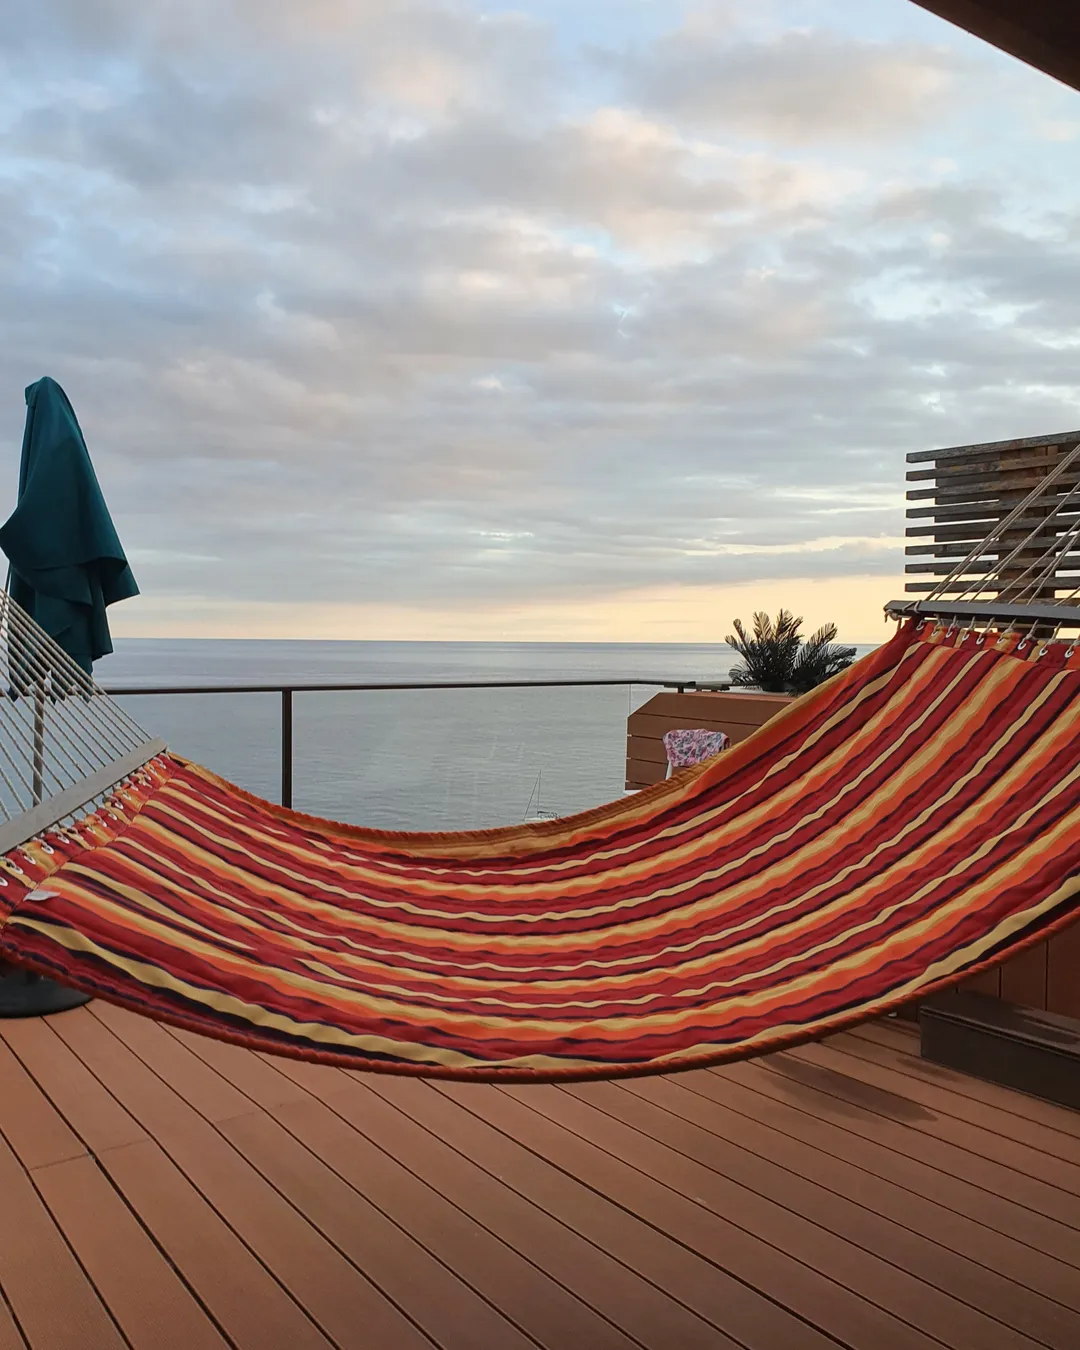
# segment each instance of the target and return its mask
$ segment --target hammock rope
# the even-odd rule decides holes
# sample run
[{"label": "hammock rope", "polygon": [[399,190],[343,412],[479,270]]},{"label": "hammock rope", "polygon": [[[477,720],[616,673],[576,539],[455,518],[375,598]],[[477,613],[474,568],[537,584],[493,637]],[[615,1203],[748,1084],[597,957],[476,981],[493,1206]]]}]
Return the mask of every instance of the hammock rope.
[{"label": "hammock rope", "polygon": [[[608,1078],[697,1067],[776,1050],[876,1016],[958,982],[1076,920],[1080,908],[1080,653],[1076,645],[953,620],[908,620],[886,645],[783,711],[743,743],[630,798],[569,818],[463,833],[395,833],[335,824],[262,801],[154,743],[85,676],[81,682],[9,601],[4,609],[9,697],[0,718],[9,841],[0,851],[0,956],[156,1019],[270,1052],[383,1072],[504,1081]],[[35,760],[52,792],[35,802]],[[44,696],[47,749],[33,719]]]},{"label": "hammock rope", "polygon": [[73,823],[98,807],[132,773],[164,749],[164,743],[150,738],[119,705],[109,698],[66,652],[3,591],[0,595],[0,688],[3,692],[0,739],[0,852],[6,852],[47,829]]}]

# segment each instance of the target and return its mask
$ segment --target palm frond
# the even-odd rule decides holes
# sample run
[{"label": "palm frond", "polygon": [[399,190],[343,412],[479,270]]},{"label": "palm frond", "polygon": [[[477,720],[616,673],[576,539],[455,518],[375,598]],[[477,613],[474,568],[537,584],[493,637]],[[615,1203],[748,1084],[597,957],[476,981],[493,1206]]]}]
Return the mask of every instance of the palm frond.
[{"label": "palm frond", "polygon": [[766,612],[755,612],[753,616],[753,637],[749,636],[740,619],[733,620],[734,633],[725,639],[742,660],[730,672],[731,684],[742,687],[753,686],[766,692],[803,693],[850,665],[856,654],[856,648],[836,645],[837,628],[835,624],[825,624],[805,641],[801,635],[802,618],[782,609],[774,620]]}]

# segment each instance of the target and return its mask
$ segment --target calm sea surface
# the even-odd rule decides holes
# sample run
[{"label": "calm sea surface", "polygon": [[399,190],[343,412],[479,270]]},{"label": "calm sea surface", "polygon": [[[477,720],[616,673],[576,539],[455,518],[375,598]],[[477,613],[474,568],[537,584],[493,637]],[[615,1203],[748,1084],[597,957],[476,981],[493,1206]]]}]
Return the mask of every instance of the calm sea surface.
[{"label": "calm sea surface", "polygon": [[[624,789],[626,716],[657,691],[640,685],[630,688],[596,688],[299,693],[294,696],[294,806],[305,811],[375,827],[410,829],[478,828],[518,822],[538,807],[564,815],[615,799]],[[725,679],[735,657],[726,645],[537,644],[184,640],[117,640],[117,652],[97,664],[94,675],[105,687],[242,683],[446,681],[598,678],[718,681]],[[196,696],[136,696],[121,701],[147,732],[164,737],[172,748],[252,791],[276,801],[280,791],[280,696],[204,693]]]}]

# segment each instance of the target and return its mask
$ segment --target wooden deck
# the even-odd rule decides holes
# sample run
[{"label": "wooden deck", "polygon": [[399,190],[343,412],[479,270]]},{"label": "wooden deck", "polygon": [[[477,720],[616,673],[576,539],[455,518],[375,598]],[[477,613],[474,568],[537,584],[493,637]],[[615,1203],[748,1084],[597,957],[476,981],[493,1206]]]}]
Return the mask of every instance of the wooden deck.
[{"label": "wooden deck", "polygon": [[300,1066],[189,1037],[97,1004],[49,1020],[0,1023],[0,1350],[327,1350],[420,1348],[747,1350],[929,1350],[942,1345],[970,1350],[1080,1347],[1080,1116],[922,1063],[912,1030],[889,1022],[756,1063],[624,1084],[531,1088],[441,1085]]}]

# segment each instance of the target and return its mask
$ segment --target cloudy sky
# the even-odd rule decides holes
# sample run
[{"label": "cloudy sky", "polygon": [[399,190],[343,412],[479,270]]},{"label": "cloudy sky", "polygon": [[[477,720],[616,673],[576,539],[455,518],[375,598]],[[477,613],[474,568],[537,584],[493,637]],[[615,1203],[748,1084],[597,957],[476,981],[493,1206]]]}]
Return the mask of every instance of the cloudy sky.
[{"label": "cloudy sky", "polygon": [[1080,97],[902,0],[311,0],[7,0],[0,42],[0,510],[13,504],[26,384],[47,372],[62,382],[76,408],[144,595],[113,612],[116,631],[135,634],[719,641],[735,615],[787,603],[859,640],[881,637],[880,606],[901,590],[904,456],[909,450],[1080,427]]}]

